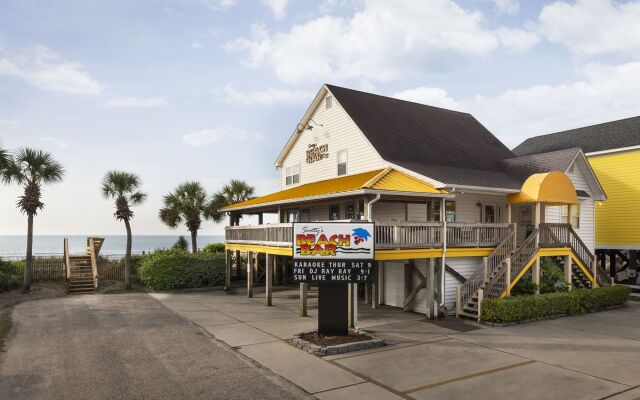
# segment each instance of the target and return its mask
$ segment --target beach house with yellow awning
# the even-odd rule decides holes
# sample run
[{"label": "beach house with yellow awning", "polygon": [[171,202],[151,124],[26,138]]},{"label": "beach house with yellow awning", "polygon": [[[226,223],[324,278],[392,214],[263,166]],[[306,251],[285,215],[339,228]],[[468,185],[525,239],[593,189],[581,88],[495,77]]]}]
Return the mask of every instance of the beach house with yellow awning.
[{"label": "beach house with yellow awning", "polygon": [[[607,194],[607,201],[595,203],[595,249],[596,257],[601,268],[607,268],[612,278],[619,282],[635,286],[635,296],[640,297],[640,204],[638,200],[640,196],[640,116],[534,137],[528,139],[514,149],[514,153],[521,156],[543,152],[560,151],[579,148],[584,152],[590,165]],[[570,168],[567,174],[571,175],[575,169]],[[592,204],[587,201],[584,205],[588,207]],[[581,200],[579,206],[584,207]]]},{"label": "beach house with yellow awning", "polygon": [[[610,279],[594,262],[593,204],[607,198],[580,148],[518,157],[470,114],[410,102],[330,85],[323,85],[300,121],[294,124],[293,132],[275,162],[281,181],[280,191],[222,208],[230,216],[231,226],[226,228],[227,274],[226,287],[231,286],[232,262],[237,262],[236,271],[244,270],[242,253],[248,261],[247,292],[251,296],[253,284],[264,277],[268,304],[272,304],[271,289],[274,282],[286,281],[291,272],[287,267],[292,254],[292,222],[367,220],[375,222],[376,279],[374,284],[352,285],[352,313],[356,308],[358,297],[372,307],[384,304],[433,316],[442,313],[477,318],[479,305],[484,298],[509,296],[514,285],[525,276],[539,283],[541,256],[562,258],[566,279],[579,286],[594,287],[606,285]],[[249,215],[257,216],[257,225],[243,223]],[[301,297],[306,293],[305,284],[301,284]]]}]

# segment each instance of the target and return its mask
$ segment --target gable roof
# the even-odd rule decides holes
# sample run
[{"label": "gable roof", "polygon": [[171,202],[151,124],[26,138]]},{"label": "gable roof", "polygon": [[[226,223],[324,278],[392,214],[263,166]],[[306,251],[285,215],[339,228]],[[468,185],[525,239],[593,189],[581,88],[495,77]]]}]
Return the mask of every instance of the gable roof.
[{"label": "gable roof", "polygon": [[527,139],[513,150],[516,155],[521,156],[578,147],[586,153],[636,146],[640,145],[640,116],[569,130],[543,135]]},{"label": "gable roof", "polygon": [[571,148],[569,149],[556,151],[513,158],[504,160],[501,162],[505,167],[510,169],[511,173],[521,179],[525,179],[529,176],[536,173],[542,173],[554,171],[566,171],[581,151],[580,148]]},{"label": "gable roof", "polygon": [[[513,153],[470,114],[445,109],[363,92],[332,85],[326,85],[334,97],[345,110],[383,159],[406,168],[413,170],[417,164],[424,164],[425,169],[431,171],[426,176],[448,184],[458,183],[440,177],[443,168],[426,168],[428,165],[490,171],[498,171],[497,161],[514,157]],[[457,173],[446,177],[458,178]]]}]

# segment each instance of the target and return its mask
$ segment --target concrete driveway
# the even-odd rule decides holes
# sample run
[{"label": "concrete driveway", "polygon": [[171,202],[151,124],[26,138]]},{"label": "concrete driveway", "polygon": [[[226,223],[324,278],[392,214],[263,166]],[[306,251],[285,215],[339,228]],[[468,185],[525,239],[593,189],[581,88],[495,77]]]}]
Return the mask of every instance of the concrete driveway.
[{"label": "concrete driveway", "polygon": [[0,356],[0,398],[16,400],[25,399],[264,399],[301,399],[309,396],[282,378],[257,365],[250,360],[214,339],[200,328],[173,313],[147,294],[125,294],[121,295],[81,295],[47,300],[29,301],[18,305],[13,312],[14,325],[7,344],[6,352]]},{"label": "concrete driveway", "polygon": [[299,331],[314,329],[316,325],[315,298],[310,299],[311,317],[297,317],[297,291],[290,289],[279,289],[274,294],[274,307],[266,307],[259,288],[254,299],[247,299],[240,289],[234,295],[221,292],[154,294],[157,299],[183,317],[191,320],[246,355],[320,399],[516,399],[640,399],[640,304],[633,304],[626,308],[580,316],[500,328],[479,327],[475,324],[451,320],[435,323],[424,321],[423,316],[388,307],[372,310],[361,302],[359,309],[361,327],[385,338],[389,345],[383,348],[322,358],[315,357],[289,345],[284,341]]}]

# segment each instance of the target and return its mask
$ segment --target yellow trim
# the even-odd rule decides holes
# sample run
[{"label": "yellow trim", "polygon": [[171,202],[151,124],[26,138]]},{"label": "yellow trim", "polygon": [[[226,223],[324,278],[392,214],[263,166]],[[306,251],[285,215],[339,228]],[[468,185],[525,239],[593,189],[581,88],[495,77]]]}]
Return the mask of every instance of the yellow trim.
[{"label": "yellow trim", "polygon": [[596,281],[592,274],[582,263],[576,256],[576,255],[572,253],[571,256],[574,261],[583,272],[589,279],[594,287],[599,287],[599,286]]},{"label": "yellow trim", "polygon": [[233,244],[225,244],[225,249],[233,251],[242,251],[249,252],[262,253],[285,256],[292,256],[292,247],[280,247],[257,245]]},{"label": "yellow trim", "polygon": [[599,287],[592,274],[582,263],[574,253],[571,248],[541,248],[536,253],[515,278],[509,286],[501,295],[502,298],[506,297],[507,293],[510,293],[513,288],[522,277],[539,257],[556,256],[570,256],[592,283],[595,287]]},{"label": "yellow trim", "polygon": [[446,254],[446,258],[457,257],[485,257],[490,255],[496,248],[448,248]]},{"label": "yellow trim", "polygon": [[546,173],[540,173],[529,176],[522,186],[521,192],[509,195],[507,199],[508,204],[543,202],[548,205],[577,204],[578,202],[575,188],[571,180],[565,173],[558,171],[554,171]]},{"label": "yellow trim", "polygon": [[433,248],[431,249],[394,249],[376,250],[375,255],[375,260],[380,261],[402,260],[411,259],[438,258],[442,257],[442,248]]},{"label": "yellow trim", "polygon": [[433,185],[403,173],[389,168],[378,170],[310,183],[300,185],[267,195],[224,207],[220,210],[229,211],[240,207],[257,206],[283,201],[302,199],[318,196],[325,196],[340,193],[356,192],[367,189],[374,190],[436,194],[448,194],[445,190],[436,189]]}]

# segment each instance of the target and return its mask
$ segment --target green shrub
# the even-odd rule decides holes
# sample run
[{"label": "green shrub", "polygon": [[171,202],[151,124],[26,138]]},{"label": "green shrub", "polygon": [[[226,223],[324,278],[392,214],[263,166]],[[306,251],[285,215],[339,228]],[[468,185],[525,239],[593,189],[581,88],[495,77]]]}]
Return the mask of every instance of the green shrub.
[{"label": "green shrub", "polygon": [[144,285],[153,290],[161,290],[202,287],[219,285],[224,282],[225,260],[221,255],[199,253],[193,254],[180,251],[160,250],[143,257],[137,270],[138,277]]},{"label": "green shrub", "polygon": [[537,285],[532,282],[531,279],[525,278],[523,277],[515,284],[511,291],[511,296],[515,296],[534,295]]},{"label": "green shrub", "polygon": [[185,238],[184,236],[179,236],[179,237],[176,241],[172,247],[173,250],[178,250],[186,252],[189,250],[189,243]]},{"label": "green shrub", "polygon": [[490,299],[482,301],[481,312],[481,319],[488,322],[507,323],[560,315],[574,315],[586,312],[597,311],[612,306],[623,305],[628,301],[631,290],[626,286],[611,286],[602,288],[590,289],[578,289],[568,292],[549,293],[540,295],[511,297],[503,299]]},{"label": "green shrub", "polygon": [[541,264],[540,293],[566,292],[570,283],[564,281],[564,270],[554,261],[547,260]]},{"label": "green shrub", "polygon": [[21,283],[19,278],[15,275],[11,275],[0,271],[0,292],[9,291],[20,287]]},{"label": "green shrub", "polygon": [[225,247],[224,243],[209,243],[202,248],[202,252],[212,254],[217,254],[224,253]]}]

